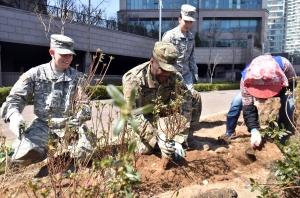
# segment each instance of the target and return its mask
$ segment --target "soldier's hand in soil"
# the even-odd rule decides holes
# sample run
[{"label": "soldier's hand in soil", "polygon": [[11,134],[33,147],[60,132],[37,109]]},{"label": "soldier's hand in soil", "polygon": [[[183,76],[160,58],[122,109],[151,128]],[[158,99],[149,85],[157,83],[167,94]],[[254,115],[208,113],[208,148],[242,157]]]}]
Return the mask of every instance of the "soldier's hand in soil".
[{"label": "soldier's hand in soil", "polygon": [[258,130],[255,128],[253,129],[251,129],[251,146],[254,148],[259,147],[261,143],[262,139],[260,134]]},{"label": "soldier's hand in soil", "polygon": [[186,155],[184,150],[181,144],[175,141],[175,146],[174,144],[175,152],[175,158],[174,156],[175,161],[179,160],[183,159],[181,158],[186,156]]},{"label": "soldier's hand in soil", "polygon": [[166,139],[166,135],[163,133],[159,133],[159,135],[157,137],[157,142],[163,156],[167,158],[175,152],[175,141],[168,141],[167,143]]}]

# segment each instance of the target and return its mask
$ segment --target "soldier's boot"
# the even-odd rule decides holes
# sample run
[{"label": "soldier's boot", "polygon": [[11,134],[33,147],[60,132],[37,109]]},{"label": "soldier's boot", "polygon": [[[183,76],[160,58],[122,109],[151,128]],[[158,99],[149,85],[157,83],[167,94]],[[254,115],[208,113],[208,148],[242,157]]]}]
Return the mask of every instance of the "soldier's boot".
[{"label": "soldier's boot", "polygon": [[21,166],[26,166],[39,162],[43,160],[45,156],[45,154],[38,151],[34,149],[30,150],[23,156],[18,159],[14,159],[13,157],[11,163],[14,164]]},{"label": "soldier's boot", "polygon": [[184,132],[186,133],[182,133],[183,138],[184,136],[184,141],[186,145],[182,145],[187,147],[187,149],[204,150],[209,150],[211,147],[210,143],[203,141],[201,141],[197,140],[195,136],[193,135],[194,131],[194,127],[192,127],[187,131]]},{"label": "soldier's boot", "polygon": [[211,147],[210,143],[202,141],[197,140],[194,136],[189,134],[189,135],[187,139],[187,145],[188,149],[204,150],[208,151]]}]

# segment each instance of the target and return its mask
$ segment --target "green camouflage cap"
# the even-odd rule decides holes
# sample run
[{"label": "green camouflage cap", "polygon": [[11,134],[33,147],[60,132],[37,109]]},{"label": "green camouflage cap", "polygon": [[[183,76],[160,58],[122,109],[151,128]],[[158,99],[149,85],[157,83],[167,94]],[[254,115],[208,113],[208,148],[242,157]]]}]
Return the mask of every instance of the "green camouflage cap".
[{"label": "green camouflage cap", "polygon": [[52,34],[51,37],[50,46],[51,48],[55,48],[59,54],[71,54],[76,55],[73,49],[74,41],[69,37],[59,34]]},{"label": "green camouflage cap", "polygon": [[156,42],[154,48],[153,52],[153,56],[159,63],[161,68],[166,71],[176,72],[178,70],[174,67],[177,65],[177,61],[179,53],[175,46],[172,44],[167,42],[161,41],[160,42]]}]

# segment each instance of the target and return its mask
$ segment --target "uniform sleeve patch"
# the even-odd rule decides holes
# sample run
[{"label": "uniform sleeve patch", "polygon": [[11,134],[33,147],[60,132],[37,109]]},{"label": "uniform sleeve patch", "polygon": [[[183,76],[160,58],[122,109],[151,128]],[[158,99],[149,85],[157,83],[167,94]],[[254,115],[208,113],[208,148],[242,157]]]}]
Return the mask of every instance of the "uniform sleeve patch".
[{"label": "uniform sleeve patch", "polygon": [[24,74],[22,74],[19,78],[22,82],[26,81],[29,77],[25,72]]}]

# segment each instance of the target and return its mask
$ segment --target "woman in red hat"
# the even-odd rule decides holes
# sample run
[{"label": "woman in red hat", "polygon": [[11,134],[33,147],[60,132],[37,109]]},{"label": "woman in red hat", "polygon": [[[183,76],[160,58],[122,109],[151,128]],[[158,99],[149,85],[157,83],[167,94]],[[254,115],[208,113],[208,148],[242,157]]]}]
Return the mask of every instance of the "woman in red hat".
[{"label": "woman in red hat", "polygon": [[[273,97],[280,97],[281,105],[279,112],[279,118],[278,123],[284,123],[284,119],[288,119],[286,115],[285,110],[286,101],[289,97],[285,94],[288,88],[293,91],[293,82],[296,78],[296,74],[294,69],[292,65],[286,58],[278,56],[265,55],[261,55],[253,60],[250,64],[242,73],[242,79],[240,84],[240,88],[242,97],[242,107],[244,119],[249,132],[251,132],[251,146],[256,147],[260,146],[261,140],[261,136],[258,130],[260,127],[258,119],[258,113],[257,108],[254,104],[254,97],[261,101]],[[292,118],[294,107],[293,100],[292,98],[288,100],[287,110],[289,118]]]}]

